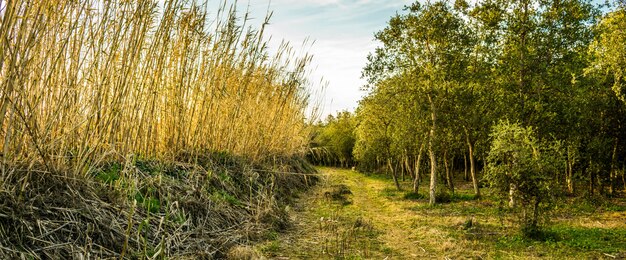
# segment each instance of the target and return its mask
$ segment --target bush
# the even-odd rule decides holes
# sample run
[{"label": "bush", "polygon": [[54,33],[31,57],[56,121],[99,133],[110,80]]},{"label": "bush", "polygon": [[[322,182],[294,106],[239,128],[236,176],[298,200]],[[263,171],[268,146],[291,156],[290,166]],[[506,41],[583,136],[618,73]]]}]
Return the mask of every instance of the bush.
[{"label": "bush", "polygon": [[554,191],[557,190],[554,181],[553,174],[558,171],[557,166],[564,164],[560,142],[546,142],[536,139],[532,127],[525,128],[517,124],[512,124],[508,122],[501,122],[493,128],[491,136],[493,140],[487,159],[485,179],[498,193],[502,199],[509,199],[511,207],[519,207],[519,218],[521,225],[521,230],[524,235],[531,238],[540,232],[540,221],[547,219],[547,211],[554,200]]}]

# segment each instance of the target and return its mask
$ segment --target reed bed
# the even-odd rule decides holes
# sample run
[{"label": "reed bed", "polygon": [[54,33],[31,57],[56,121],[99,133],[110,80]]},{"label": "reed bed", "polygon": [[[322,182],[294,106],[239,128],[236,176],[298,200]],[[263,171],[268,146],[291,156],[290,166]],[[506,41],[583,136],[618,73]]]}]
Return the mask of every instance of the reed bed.
[{"label": "reed bed", "polygon": [[164,1],[130,1],[0,0],[0,258],[42,259],[127,258],[149,259],[174,258],[221,258],[232,247],[262,238],[266,230],[284,227],[286,219],[284,207],[293,193],[314,183],[315,177],[291,172],[312,174],[316,171],[301,159],[308,140],[307,111],[317,111],[309,107],[308,65],[312,56],[301,55],[284,42],[273,56],[269,54],[264,30],[270,19],[270,12],[258,27],[250,26],[250,16],[223,2],[215,9],[212,3],[180,0]]},{"label": "reed bed", "polygon": [[22,165],[50,172],[68,172],[86,174],[99,162],[124,159],[128,156],[171,159],[186,155],[188,159],[208,151],[224,151],[258,160],[268,156],[288,156],[302,153],[307,141],[305,111],[309,102],[307,68],[312,56],[295,57],[296,52],[285,42],[274,56],[269,56],[264,30],[270,18],[271,12],[257,29],[249,25],[248,13],[240,17],[235,7],[222,3],[219,9],[211,8],[210,4],[193,1],[117,1],[3,0],[0,13],[0,143],[3,171],[9,166]]}]

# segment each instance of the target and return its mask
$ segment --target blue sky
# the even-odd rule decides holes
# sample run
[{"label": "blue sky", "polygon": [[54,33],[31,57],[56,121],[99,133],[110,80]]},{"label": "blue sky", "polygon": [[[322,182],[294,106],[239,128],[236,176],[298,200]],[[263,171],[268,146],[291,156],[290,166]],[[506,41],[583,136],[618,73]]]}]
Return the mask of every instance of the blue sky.
[{"label": "blue sky", "polygon": [[365,93],[360,91],[365,82],[361,78],[361,70],[365,66],[368,53],[372,52],[377,44],[374,40],[374,33],[383,29],[392,15],[401,11],[404,6],[413,2],[408,0],[274,0],[257,0],[243,1],[239,0],[239,4],[242,8],[249,4],[254,25],[262,22],[269,5],[269,9],[274,11],[267,33],[272,35],[271,46],[277,47],[283,39],[289,41],[294,46],[299,48],[305,39],[309,38],[314,43],[305,50],[314,56],[313,60],[311,80],[317,90],[324,85],[319,83],[322,77],[328,84],[321,98],[322,112],[322,118],[337,111],[346,110],[353,111],[361,98]]}]

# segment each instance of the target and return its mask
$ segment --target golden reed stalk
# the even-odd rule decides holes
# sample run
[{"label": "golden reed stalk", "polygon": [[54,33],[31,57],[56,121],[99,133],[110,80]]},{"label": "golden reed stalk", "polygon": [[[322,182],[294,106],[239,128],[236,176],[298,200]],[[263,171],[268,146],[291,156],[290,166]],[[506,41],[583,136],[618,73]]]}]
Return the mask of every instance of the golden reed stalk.
[{"label": "golden reed stalk", "polygon": [[[269,56],[263,31],[270,14],[258,31],[247,26],[247,14],[241,20],[232,6],[229,10],[224,2],[216,13],[206,5],[182,1],[168,1],[161,7],[157,1],[128,1],[0,0],[0,141],[3,166],[12,165],[44,166],[49,171],[87,173],[90,166],[106,160],[118,160],[130,155],[168,159],[183,155],[192,155],[210,151],[224,151],[257,159],[267,156],[288,156],[302,152],[307,143],[306,111],[309,101],[306,76],[310,55],[295,59],[294,51],[284,43],[274,57]],[[213,11],[216,18],[207,17]]]}]

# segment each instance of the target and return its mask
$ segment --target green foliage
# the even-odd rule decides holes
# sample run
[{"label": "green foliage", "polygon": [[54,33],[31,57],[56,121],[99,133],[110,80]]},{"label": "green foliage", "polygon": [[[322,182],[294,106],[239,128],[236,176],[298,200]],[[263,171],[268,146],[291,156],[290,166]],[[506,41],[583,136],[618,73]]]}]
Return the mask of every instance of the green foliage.
[{"label": "green foliage", "polygon": [[148,196],[139,191],[137,192],[136,192],[134,196],[134,200],[137,201],[138,204],[143,206],[146,210],[147,211],[151,213],[159,213],[161,209],[161,204],[160,200],[154,197]]},{"label": "green foliage", "polygon": [[240,206],[244,205],[243,204],[239,199],[225,191],[221,190],[217,190],[212,193],[210,197],[213,201],[218,202],[223,202],[227,203],[231,205]]},{"label": "green foliage", "polygon": [[552,201],[556,191],[553,175],[559,170],[558,166],[564,164],[560,142],[543,142],[537,139],[532,127],[523,127],[518,124],[514,124],[503,121],[494,127],[491,135],[492,139],[492,145],[487,158],[487,165],[484,177],[492,187],[496,189],[502,197],[510,196],[512,201],[518,201],[521,209],[520,221],[523,233],[532,237],[539,231],[541,217],[546,216],[545,212]]},{"label": "green foliage", "polygon": [[609,78],[612,83],[612,89],[621,101],[626,102],[626,31],[623,29],[626,28],[626,7],[622,6],[616,10],[607,13],[596,27],[598,35],[589,47],[589,50],[594,58],[593,62],[589,70]]},{"label": "green foliage", "polygon": [[439,203],[451,203],[453,200],[452,196],[450,193],[442,191],[438,191],[436,195],[436,201]]},{"label": "green foliage", "polygon": [[260,249],[261,251],[262,252],[266,254],[270,254],[270,255],[275,252],[278,252],[281,248],[279,241],[270,241],[270,242],[266,244]]},{"label": "green foliage", "polygon": [[110,165],[105,167],[101,170],[96,172],[95,177],[98,180],[109,185],[112,184],[120,178],[120,174],[122,170],[122,165],[118,163],[114,163]]},{"label": "green foliage", "polygon": [[403,199],[408,200],[418,200],[423,199],[426,197],[423,195],[418,193],[412,192],[408,192],[403,195]]},{"label": "green foliage", "polygon": [[352,153],[355,143],[355,133],[354,135],[355,123],[354,116],[349,112],[346,111],[338,113],[336,117],[329,115],[325,123],[319,123],[315,127],[310,145],[310,150],[308,156],[311,161],[317,164],[332,165],[346,167],[353,165],[354,161]]},{"label": "green foliage", "polygon": [[386,197],[395,197],[399,195],[399,191],[397,189],[390,187],[388,187],[381,190],[381,194]]},{"label": "green foliage", "polygon": [[[481,1],[471,4],[464,1],[439,1],[424,3],[417,2],[390,18],[387,27],[374,36],[381,46],[370,54],[363,72],[369,94],[361,101],[353,118],[354,144],[353,154],[360,170],[366,172],[385,172],[397,179],[398,171],[412,176],[423,175],[430,167],[433,176],[445,176],[447,162],[458,167],[459,162],[468,164],[475,186],[475,194],[479,194],[478,178],[487,163],[493,139],[489,139],[491,125],[501,120],[511,120],[533,130],[532,138],[518,140],[520,151],[519,171],[515,180],[520,185],[530,185],[533,194],[542,191],[556,192],[567,189],[571,194],[582,194],[575,187],[588,187],[587,193],[605,194],[608,187],[613,195],[623,188],[620,169],[626,166],[626,109],[624,97],[626,59],[624,31],[625,7],[623,3],[609,8],[604,14],[590,0],[558,1],[524,0],[519,1]],[[438,182],[431,181],[434,191]],[[539,140],[559,140],[549,142]]]}]

